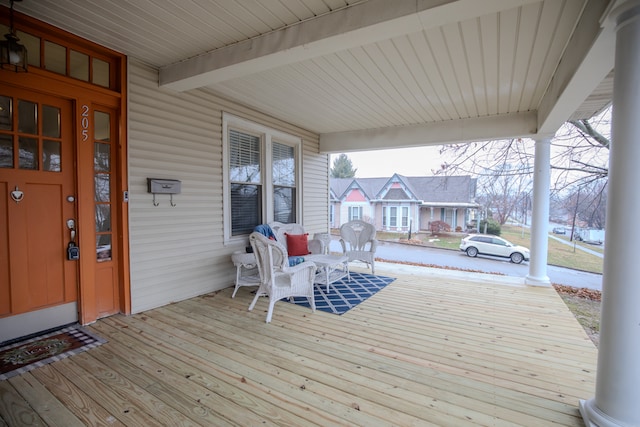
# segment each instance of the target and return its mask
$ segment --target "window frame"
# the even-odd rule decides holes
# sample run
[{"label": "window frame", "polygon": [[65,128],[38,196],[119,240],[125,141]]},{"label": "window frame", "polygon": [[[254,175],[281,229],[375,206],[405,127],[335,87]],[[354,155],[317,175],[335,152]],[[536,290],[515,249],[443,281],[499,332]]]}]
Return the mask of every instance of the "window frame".
[{"label": "window frame", "polygon": [[401,220],[401,227],[404,229],[409,227],[410,219],[410,210],[409,206],[400,206],[401,214],[400,216]]},{"label": "window frame", "polygon": [[299,223],[302,217],[302,158],[302,139],[295,136],[229,113],[223,112],[222,123],[223,173],[223,227],[224,231],[223,240],[224,245],[231,244],[246,243],[248,233],[234,236],[232,235],[231,212],[231,186],[229,162],[230,158],[229,132],[231,129],[253,135],[260,135],[260,158],[262,194],[262,210],[261,215],[263,223],[268,223],[274,220],[273,146],[274,142],[292,147],[294,151],[295,173],[295,215]]},{"label": "window frame", "polygon": [[[364,215],[364,211],[363,206],[359,205],[350,205],[352,206],[348,206],[348,219],[349,221],[358,220],[363,220]],[[354,209],[358,213],[357,218],[354,214],[353,216]]]},{"label": "window frame", "polygon": [[389,227],[392,228],[398,228],[398,206],[389,206],[389,216],[388,214],[389,222]]}]

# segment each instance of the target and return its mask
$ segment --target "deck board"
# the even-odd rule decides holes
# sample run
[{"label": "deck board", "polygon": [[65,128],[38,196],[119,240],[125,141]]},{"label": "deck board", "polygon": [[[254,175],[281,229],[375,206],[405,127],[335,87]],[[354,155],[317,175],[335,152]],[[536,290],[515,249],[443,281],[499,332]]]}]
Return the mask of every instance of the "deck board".
[{"label": "deck board", "polygon": [[406,426],[537,426],[542,425],[583,426],[577,407],[578,400],[594,394],[597,350],[553,288],[508,285],[494,276],[435,275],[409,274],[378,265],[378,273],[398,279],[365,302],[340,317],[278,301],[271,324],[265,324],[267,301],[261,299],[251,313],[247,309],[252,297],[251,288],[241,288],[236,298],[230,298],[232,288],[131,316],[116,315],[99,321],[89,328],[109,341],[104,345],[0,383],[0,425],[177,425]]}]

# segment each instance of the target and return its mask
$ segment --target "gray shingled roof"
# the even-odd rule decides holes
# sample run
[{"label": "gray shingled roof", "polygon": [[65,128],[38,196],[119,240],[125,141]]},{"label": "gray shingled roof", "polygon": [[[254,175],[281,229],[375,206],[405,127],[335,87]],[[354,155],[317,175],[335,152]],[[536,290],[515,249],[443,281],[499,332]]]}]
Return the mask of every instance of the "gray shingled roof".
[{"label": "gray shingled roof", "polygon": [[[425,203],[449,203],[453,204],[464,203],[473,203],[472,199],[475,195],[476,187],[476,179],[469,176],[446,176],[424,177],[407,177],[400,175],[396,175],[403,181],[410,191],[414,193],[418,200],[422,200]],[[381,192],[392,177],[385,178],[358,178],[340,179],[330,178],[330,184],[331,188],[338,198],[342,197],[346,191],[354,181],[361,187],[369,199],[376,199],[381,196]]]}]

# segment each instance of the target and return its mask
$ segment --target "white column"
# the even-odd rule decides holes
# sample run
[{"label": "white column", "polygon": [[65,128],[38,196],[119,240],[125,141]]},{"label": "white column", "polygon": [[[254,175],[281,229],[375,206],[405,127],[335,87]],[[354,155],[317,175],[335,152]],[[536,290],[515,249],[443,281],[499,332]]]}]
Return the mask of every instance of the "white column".
[{"label": "white column", "polygon": [[615,67],[612,128],[609,168],[603,286],[603,298],[601,308],[601,325],[595,398],[587,401],[580,401],[580,409],[587,427],[640,426],[640,262],[632,246],[639,241],[638,213],[640,209],[640,122],[638,114],[640,107],[640,0],[631,0],[613,13],[617,23],[616,32]]},{"label": "white column", "polygon": [[525,283],[529,285],[540,286],[551,286],[547,271],[548,233],[549,216],[550,194],[550,138],[535,140],[534,180],[533,188],[530,259],[529,268],[529,273],[525,279]]}]

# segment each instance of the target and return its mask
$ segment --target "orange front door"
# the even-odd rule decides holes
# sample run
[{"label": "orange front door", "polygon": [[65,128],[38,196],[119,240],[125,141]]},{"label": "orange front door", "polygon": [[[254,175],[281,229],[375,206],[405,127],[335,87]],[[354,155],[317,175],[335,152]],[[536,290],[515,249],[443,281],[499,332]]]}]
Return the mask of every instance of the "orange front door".
[{"label": "orange front door", "polygon": [[[67,259],[67,250],[76,222],[75,164],[72,111],[71,101],[1,85],[0,90],[0,319],[5,335],[0,336],[0,341],[8,335],[37,332],[29,329],[29,325],[40,324],[34,329],[45,329],[77,321],[77,261]],[[20,319],[12,325],[4,321],[9,318]],[[18,328],[18,332],[8,332],[9,328]]]}]

